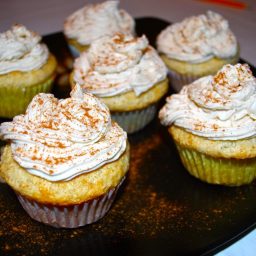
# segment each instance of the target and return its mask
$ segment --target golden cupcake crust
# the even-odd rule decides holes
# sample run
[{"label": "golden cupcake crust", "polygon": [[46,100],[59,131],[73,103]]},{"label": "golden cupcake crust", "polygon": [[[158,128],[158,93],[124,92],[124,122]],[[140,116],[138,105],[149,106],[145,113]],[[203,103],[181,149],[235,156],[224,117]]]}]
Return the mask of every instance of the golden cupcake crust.
[{"label": "golden cupcake crust", "polygon": [[75,39],[67,38],[66,36],[66,39],[68,43],[68,44],[73,46],[80,52],[86,51],[89,47],[89,45],[82,45]]},{"label": "golden cupcake crust", "polygon": [[57,66],[57,62],[55,58],[52,54],[49,54],[49,57],[46,63],[40,68],[36,70],[32,70],[27,72],[15,71],[0,75],[0,86],[1,88],[6,87],[13,87],[11,88],[20,87],[28,87],[32,86],[36,84],[39,84],[47,80],[52,76],[54,75]]},{"label": "golden cupcake crust", "polygon": [[177,143],[182,146],[189,149],[195,150],[197,151],[213,157],[228,158],[243,159],[252,158],[256,157],[256,138],[243,139],[234,141],[228,140],[229,141],[214,140],[210,140],[206,138],[195,135],[186,131],[185,130],[174,125],[173,125],[168,128],[169,132]]},{"label": "golden cupcake crust", "polygon": [[106,193],[108,190],[117,186],[128,170],[129,166],[129,143],[127,149],[119,159],[111,163],[106,164],[95,171],[80,175],[69,181],[51,182],[39,177],[32,175],[19,165],[12,157],[11,147],[7,145],[4,150],[2,157],[0,172],[0,175],[15,191],[28,198],[44,204],[67,205],[79,204],[100,196]]},{"label": "golden cupcake crust", "polygon": [[[147,91],[138,96],[135,95],[134,91],[130,91],[119,95],[117,95],[110,97],[102,97],[100,98],[108,107],[112,112],[126,112],[131,111],[140,110],[149,106],[157,102],[167,93],[168,89],[168,79],[166,78],[155,85]],[[70,83],[72,88],[74,87],[73,74],[74,73],[71,73],[70,78]]]},{"label": "golden cupcake crust", "polygon": [[204,76],[214,74],[226,64],[235,64],[238,62],[239,58],[239,51],[237,51],[237,53],[234,57],[226,59],[222,59],[214,57],[204,62],[200,63],[191,63],[183,61],[168,58],[166,55],[162,54],[160,56],[165,63],[168,68],[178,73],[183,75]]}]

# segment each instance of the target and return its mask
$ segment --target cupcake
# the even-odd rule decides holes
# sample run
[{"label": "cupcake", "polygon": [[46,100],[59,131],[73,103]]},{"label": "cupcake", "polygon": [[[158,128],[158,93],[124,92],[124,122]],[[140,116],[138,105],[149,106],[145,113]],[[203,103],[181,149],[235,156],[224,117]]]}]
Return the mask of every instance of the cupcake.
[{"label": "cupcake", "polygon": [[50,54],[46,45],[40,42],[41,38],[38,34],[30,31],[22,25],[15,25],[9,30],[0,34],[0,113],[0,117],[11,118],[14,116],[25,112],[26,108],[34,96],[40,92],[49,92],[53,83],[57,64],[54,56]]},{"label": "cupcake", "polygon": [[162,58],[168,67],[171,83],[175,91],[179,92],[183,85],[188,84],[201,77],[209,75],[213,75],[226,64],[236,64],[239,58],[239,49],[237,41],[234,35],[230,30],[228,22],[220,15],[209,10],[206,14],[204,14],[187,18],[180,22],[169,26],[160,33],[157,38],[157,48],[160,53]]},{"label": "cupcake", "polygon": [[94,4],[89,4],[80,9],[71,15],[65,20],[64,27],[64,33],[65,35],[72,54],[74,57],[78,57],[82,51],[86,50],[90,45],[93,41],[103,36],[110,35],[120,32],[130,34],[134,34],[135,28],[135,23],[133,19],[126,11],[118,9],[119,1],[107,1],[102,3]]},{"label": "cupcake", "polygon": [[71,97],[66,99],[58,100],[51,94],[41,93],[34,97],[27,109],[25,114],[14,117],[13,121],[2,123],[0,127],[1,138],[10,142],[4,149],[1,163],[0,176],[12,187],[24,209],[33,219],[55,227],[72,228],[92,223],[103,217],[110,208],[118,189],[123,181],[129,166],[129,147],[127,143],[127,135],[116,123],[111,121],[108,108],[100,101],[90,94],[84,94],[78,85],[71,93]]},{"label": "cupcake", "polygon": [[168,130],[172,137],[177,147],[181,160],[183,164],[190,174],[208,183],[219,184],[231,186],[237,186],[250,183],[255,178],[256,170],[256,80],[249,68],[247,64],[238,64],[234,65],[227,64],[214,76],[209,76],[203,77],[195,81],[191,84],[183,87],[179,94],[174,94],[167,98],[167,103],[160,111],[159,116],[162,124],[168,126]]},{"label": "cupcake", "polygon": [[74,62],[74,70],[71,75],[71,86],[77,83],[82,87],[85,92],[89,92],[100,98],[109,107],[113,119],[117,121],[129,134],[140,130],[146,126],[154,117],[156,112],[156,104],[166,92],[168,88],[167,71],[166,67],[154,48],[150,46],[145,36],[135,38],[129,35],[117,34],[116,35],[103,37],[93,42],[88,50],[82,53],[80,57]]}]

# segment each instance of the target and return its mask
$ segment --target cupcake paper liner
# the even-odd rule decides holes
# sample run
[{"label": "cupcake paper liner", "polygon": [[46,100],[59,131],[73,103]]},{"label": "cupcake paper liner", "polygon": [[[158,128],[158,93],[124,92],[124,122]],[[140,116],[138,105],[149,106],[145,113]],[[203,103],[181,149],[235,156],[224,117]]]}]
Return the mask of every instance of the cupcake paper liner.
[{"label": "cupcake paper liner", "polygon": [[74,57],[72,58],[76,58],[80,56],[80,51],[74,46],[70,44],[68,44],[68,46],[72,56]]},{"label": "cupcake paper liner", "polygon": [[157,110],[157,105],[155,104],[141,110],[132,111],[126,112],[112,112],[110,117],[114,120],[129,134],[134,133],[142,129],[153,120]]},{"label": "cupcake paper liner", "polygon": [[7,118],[11,118],[19,114],[21,114],[25,113],[25,111],[28,105],[32,99],[35,95],[41,92],[50,92],[54,78],[52,77],[42,83],[26,87],[0,87],[0,116],[3,117]]},{"label": "cupcake paper liner", "polygon": [[248,159],[233,159],[217,158],[189,149],[177,145],[177,147],[181,160],[183,164],[190,174],[198,178],[203,181],[214,184],[218,184],[232,186],[238,186],[249,183],[253,181],[256,175],[256,158]]},{"label": "cupcake paper liner", "polygon": [[105,194],[99,197],[83,203],[82,204],[63,206],[44,204],[36,202],[37,201],[30,200],[23,196],[17,193],[18,199],[24,209],[29,215],[32,218],[37,221],[42,222],[48,225],[59,228],[74,228],[82,226],[93,223],[97,221],[103,217],[109,210],[116,196],[118,190],[125,178],[125,176],[121,181],[115,188],[111,189]]},{"label": "cupcake paper liner", "polygon": [[170,78],[170,83],[172,88],[177,92],[179,92],[185,84],[186,85],[187,85],[200,78],[202,76],[185,75],[180,74],[172,70],[169,70],[168,74]]},{"label": "cupcake paper liner", "polygon": [[[1,161],[1,160],[3,153],[4,146],[2,145],[1,144],[1,140],[0,143],[0,163]],[[3,179],[3,177],[2,179],[0,175],[0,183],[5,183],[5,181]],[[1,167],[0,166],[0,168],[1,168]]]}]

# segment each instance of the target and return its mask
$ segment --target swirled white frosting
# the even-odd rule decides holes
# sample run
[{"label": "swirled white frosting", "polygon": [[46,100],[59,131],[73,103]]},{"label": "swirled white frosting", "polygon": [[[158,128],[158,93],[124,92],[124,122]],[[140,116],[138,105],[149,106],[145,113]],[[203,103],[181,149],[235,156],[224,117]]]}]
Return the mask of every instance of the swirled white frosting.
[{"label": "swirled white frosting", "polygon": [[71,93],[71,98],[59,100],[55,98],[52,94],[47,94],[41,93],[34,97],[27,109],[25,115],[19,115],[14,118],[12,122],[1,123],[0,130],[2,138],[6,140],[11,140],[11,147],[14,159],[24,168],[30,173],[50,181],[58,181],[69,180],[81,174],[92,171],[107,163],[117,160],[125,150],[127,137],[126,133],[115,123],[111,123],[110,113],[106,106],[93,96],[89,94],[84,94],[79,86],[76,86]]},{"label": "swirled white frosting", "polygon": [[0,34],[0,74],[5,74],[14,71],[28,71],[38,69],[44,64],[45,64],[48,58],[49,52],[46,45],[38,43],[41,41],[41,37],[37,34],[28,30],[27,28],[21,25],[14,25],[11,29],[5,32]]},{"label": "swirled white frosting", "polygon": [[179,94],[175,94],[167,98],[167,102],[160,112],[159,117],[163,125],[169,126],[174,124],[185,129],[193,134],[215,140],[237,140],[256,136],[256,80],[249,68],[248,64],[238,64],[236,65],[226,65],[214,76],[206,76],[195,81],[191,84],[183,88]]},{"label": "swirled white frosting", "polygon": [[93,4],[87,5],[77,11],[67,18],[64,25],[64,32],[67,37],[76,39],[80,44],[85,45],[89,45],[93,41],[103,36],[108,35],[112,35],[119,32],[130,34],[134,34],[135,23],[133,19],[126,11],[122,10],[118,10],[118,1],[108,1],[101,3],[97,4]]},{"label": "swirled white frosting", "polygon": [[87,52],[82,53],[78,59],[76,59],[74,66],[74,81],[80,84],[84,90],[92,93],[100,97],[108,97],[124,93],[128,91],[134,91],[137,96],[148,90],[158,82],[166,78],[167,70],[163,62],[157,53],[155,49],[149,46],[147,38],[144,36],[136,38],[122,34],[117,34],[112,37],[103,37],[93,42]]},{"label": "swirled white frosting", "polygon": [[170,58],[193,63],[198,63],[203,62],[214,57],[223,58],[229,58],[235,56],[237,52],[237,42],[235,36],[230,30],[228,22],[220,15],[209,10],[204,16],[204,14],[187,18],[180,22],[169,26],[160,33],[157,39],[157,50]]}]

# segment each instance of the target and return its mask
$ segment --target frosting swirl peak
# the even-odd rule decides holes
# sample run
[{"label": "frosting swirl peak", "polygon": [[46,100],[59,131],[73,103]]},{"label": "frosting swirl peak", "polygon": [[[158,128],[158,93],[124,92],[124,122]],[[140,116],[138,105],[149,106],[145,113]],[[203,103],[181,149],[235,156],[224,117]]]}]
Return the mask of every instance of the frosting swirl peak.
[{"label": "frosting swirl peak", "polygon": [[76,86],[72,92],[70,98],[60,100],[56,99],[53,95],[41,93],[34,97],[27,109],[25,115],[19,115],[14,118],[12,122],[6,122],[1,124],[0,128],[1,136],[7,140],[11,140],[11,146],[14,159],[30,173],[51,181],[69,180],[83,173],[89,172],[98,168],[106,163],[114,161],[119,158],[126,148],[126,133],[115,123],[111,123],[110,113],[106,106],[93,96],[89,94],[84,94],[79,86]]},{"label": "frosting swirl peak", "polygon": [[214,57],[223,58],[230,58],[236,55],[237,51],[237,42],[235,37],[229,28],[228,22],[220,15],[209,10],[206,14],[204,14],[187,18],[180,22],[169,26],[160,33],[157,39],[157,47],[159,51],[167,56],[167,57],[183,61],[187,61],[193,63],[198,63],[203,62]]},{"label": "frosting swirl peak", "polygon": [[47,61],[49,53],[47,48],[45,44],[40,44],[41,38],[38,34],[28,30],[27,28],[21,25],[14,25],[11,29],[5,32],[0,34],[0,74],[5,74],[14,71],[28,71],[40,68],[43,64]]},{"label": "frosting swirl peak", "polygon": [[134,91],[137,96],[149,89],[155,84],[165,79],[166,78],[167,70],[163,62],[153,47],[149,46],[148,39],[144,36],[135,38],[130,35],[117,34],[112,37],[108,36],[100,38],[92,43],[88,51],[82,53],[78,59],[76,59],[74,66],[74,81],[80,84],[84,90],[92,93],[100,97],[108,97],[124,93],[128,91]]},{"label": "frosting swirl peak", "polygon": [[256,136],[256,80],[249,68],[248,64],[238,64],[233,66],[229,64],[223,67],[215,76],[206,76],[195,81],[191,84],[183,88],[179,94],[175,94],[167,98],[167,103],[160,111],[159,116],[162,124],[168,126],[172,124],[181,127],[194,134],[216,140],[237,140]]},{"label": "frosting swirl peak", "polygon": [[93,41],[103,36],[110,35],[120,32],[130,34],[134,34],[135,23],[133,19],[126,11],[122,10],[118,10],[119,1],[107,1],[97,4],[93,4],[87,5],[77,11],[68,17],[65,22],[64,27],[64,31],[67,37],[76,39],[80,44],[85,45],[89,45]]}]

